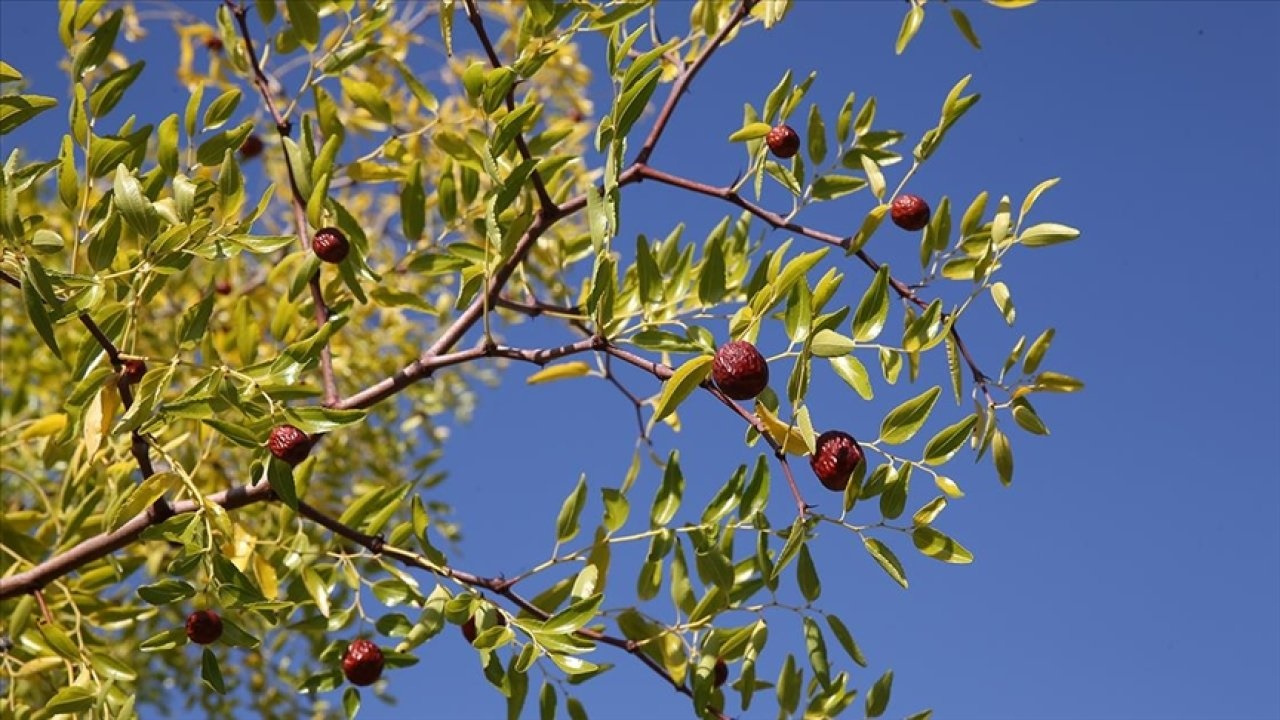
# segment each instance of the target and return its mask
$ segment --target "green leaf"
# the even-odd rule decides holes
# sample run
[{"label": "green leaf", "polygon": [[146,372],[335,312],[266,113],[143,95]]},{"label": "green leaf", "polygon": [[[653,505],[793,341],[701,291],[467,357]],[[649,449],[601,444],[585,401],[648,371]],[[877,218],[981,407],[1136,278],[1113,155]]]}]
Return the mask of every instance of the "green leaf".
[{"label": "green leaf", "polygon": [[974,30],[966,14],[959,8],[952,6],[950,9],[950,14],[954,23],[961,33],[972,46],[976,49],[981,49],[981,43]]},{"label": "green leaf", "polygon": [[98,66],[107,59],[114,46],[124,14],[122,10],[117,9],[95,30],[87,41],[79,47],[75,54],[72,67],[72,74],[76,80],[80,79],[85,72]]},{"label": "green leaf", "polygon": [[679,464],[679,456],[676,451],[672,451],[665,466],[663,480],[656,494],[651,509],[651,527],[656,529],[665,526],[673,518],[681,503],[685,486],[685,480]]},{"label": "green leaf", "polygon": [[117,164],[114,179],[114,195],[116,207],[119,208],[125,220],[134,231],[145,238],[149,238],[153,234],[156,222],[156,218],[148,200],[143,194],[141,185],[124,164]]},{"label": "green leaf", "polygon": [[831,682],[829,661],[824,638],[819,625],[810,617],[806,616],[802,620],[808,657],[815,676],[824,688],[829,687]]},{"label": "green leaf", "polygon": [[934,386],[919,395],[903,403],[890,412],[882,421],[880,434],[883,441],[890,444],[901,444],[911,439],[926,422],[941,391],[940,386]]},{"label": "green leaf", "polygon": [[865,400],[871,400],[874,395],[867,370],[861,361],[853,355],[847,355],[842,357],[831,358],[829,362],[839,377],[851,387]]},{"label": "green leaf", "polygon": [[797,583],[807,603],[813,603],[818,599],[821,593],[821,583],[816,568],[807,545],[801,545],[797,560]]},{"label": "green leaf", "polygon": [[829,358],[838,358],[847,355],[855,349],[855,343],[853,339],[828,329],[821,329],[811,339],[810,349],[814,356]]},{"label": "green leaf", "polygon": [[309,50],[313,50],[319,41],[320,33],[320,24],[318,13],[320,5],[312,0],[285,0],[286,10],[290,24],[293,28],[300,42]]},{"label": "green leaf", "polygon": [[218,662],[216,657],[212,650],[206,647],[202,652],[201,675],[202,680],[212,689],[219,694],[226,694],[226,688]]},{"label": "green leaf", "polygon": [[1012,302],[1008,288],[1003,282],[996,282],[991,285],[990,290],[991,296],[994,302],[1001,313],[1007,325],[1013,326],[1016,316],[1016,311]]},{"label": "green leaf", "polygon": [[543,625],[539,632],[551,634],[564,634],[574,632],[581,628],[594,619],[603,601],[603,594],[597,593],[576,602],[549,618]]},{"label": "green leaf", "polygon": [[1023,373],[1029,375],[1035,373],[1039,367],[1043,358],[1054,338],[1055,331],[1052,327],[1042,332],[1032,344],[1028,350],[1023,362]]},{"label": "green leaf", "polygon": [[820,175],[815,178],[812,187],[812,196],[818,200],[829,200],[841,197],[862,189],[867,185],[867,181],[859,177],[830,173]]},{"label": "green leaf", "polygon": [[859,342],[869,342],[877,337],[883,329],[887,318],[889,306],[888,286],[889,270],[888,265],[881,265],[860,301],[854,317],[852,327],[854,339]]},{"label": "green leaf", "polygon": [[865,703],[865,710],[867,717],[872,718],[881,716],[888,706],[893,682],[893,673],[890,669],[882,675],[867,692]]},{"label": "green leaf", "polygon": [[820,165],[824,162],[827,153],[826,130],[818,105],[812,104],[810,110],[806,134],[808,154],[812,163],[815,167]]},{"label": "green leaf", "polygon": [[797,554],[806,541],[807,537],[806,527],[802,519],[796,518],[789,530],[786,541],[774,564],[771,579],[779,577],[782,571],[786,566]]},{"label": "green leaf", "polygon": [[55,355],[61,359],[62,355],[56,340],[52,321],[48,311],[36,288],[36,284],[32,276],[34,261],[29,258],[27,276],[21,289],[28,316],[40,337]]},{"label": "green leaf", "polygon": [[344,75],[340,80],[344,96],[358,107],[367,111],[377,120],[384,123],[391,123],[393,120],[390,106],[382,90],[373,83],[354,79]]},{"label": "green leaf", "polygon": [[579,479],[575,487],[562,503],[557,519],[557,542],[561,543],[569,540],[576,536],[579,530],[579,519],[586,500],[586,477],[584,473]]},{"label": "green leaf", "polygon": [[1041,182],[1028,193],[1021,206],[1019,218],[1020,223],[1030,211],[1038,199],[1042,194],[1056,185],[1060,180],[1060,178],[1052,178]]},{"label": "green leaf", "polygon": [[908,582],[902,565],[890,548],[874,538],[864,538],[863,543],[866,550],[888,575],[904,589],[908,588]]},{"label": "green leaf", "polygon": [[227,122],[238,106],[242,98],[242,92],[237,88],[233,88],[220,95],[206,107],[203,119],[203,130],[206,132],[218,129]]},{"label": "green leaf", "polygon": [[971,414],[964,419],[941,430],[930,439],[926,446],[924,454],[924,462],[933,465],[940,465],[948,461],[963,444],[971,434],[977,422],[978,418],[976,414]]},{"label": "green leaf", "polygon": [[629,515],[629,502],[626,497],[621,491],[611,488],[603,488],[602,492],[604,508],[604,514],[603,525],[609,533],[615,532],[624,525]]},{"label": "green leaf", "polygon": [[730,142],[744,142],[765,137],[769,133],[772,128],[768,123],[760,122],[749,123],[732,134],[728,137]]},{"label": "green leaf", "polygon": [[145,61],[139,61],[127,67],[114,73],[100,82],[89,96],[90,113],[96,118],[100,118],[110,112],[123,97],[125,92],[136,79],[145,66]]},{"label": "green leaf", "polygon": [[296,512],[298,507],[298,500],[296,486],[291,467],[284,461],[273,456],[268,459],[267,470],[267,480],[276,495],[287,507]]},{"label": "green leaf", "polygon": [[827,613],[826,618],[829,627],[841,646],[854,662],[863,668],[867,667],[867,660],[848,629],[838,616]]},{"label": "green leaf", "polygon": [[993,459],[1002,484],[1006,486],[1011,485],[1014,466],[1013,457],[1010,444],[1006,435],[998,429],[993,433],[992,444]]},{"label": "green leaf", "polygon": [[1079,237],[1080,233],[1078,229],[1066,225],[1055,223],[1040,223],[1022,231],[1018,239],[1021,244],[1027,247],[1043,247],[1071,241]]},{"label": "green leaf", "polygon": [[196,592],[195,588],[185,581],[170,578],[148,585],[140,586],[137,590],[139,597],[151,605],[164,605],[195,596]]},{"label": "green leaf", "polygon": [[652,422],[660,421],[675,411],[678,407],[710,374],[713,357],[709,355],[701,355],[687,361],[678,368],[670,378],[666,380],[661,394],[658,400]]},{"label": "green leaf", "polygon": [[68,686],[60,689],[44,704],[43,713],[49,716],[78,713],[90,710],[94,706],[96,698],[92,691],[87,688],[78,686]]},{"label": "green leaf", "polygon": [[1012,414],[1016,423],[1025,430],[1037,435],[1050,435],[1049,431],[1030,405],[1024,399],[1015,400],[1012,409]]},{"label": "green leaf", "polygon": [[181,483],[181,477],[173,472],[160,472],[152,475],[127,492],[126,499],[118,504],[108,520],[107,529],[113,531],[129,520],[143,512],[166,493]]},{"label": "green leaf", "polygon": [[895,53],[901,55],[918,31],[923,21],[924,15],[924,9],[922,5],[918,5],[913,2],[902,23],[895,45]]},{"label": "green leaf", "polygon": [[328,589],[314,568],[308,566],[303,568],[302,575],[303,584],[308,593],[315,604],[320,615],[327,618],[330,613],[329,596]]},{"label": "green leaf", "polygon": [[1084,388],[1084,382],[1078,379],[1061,373],[1045,371],[1038,374],[1034,380],[1034,384],[1031,389],[1037,391],[1061,392],[1066,393],[1076,392]]},{"label": "green leaf", "polygon": [[972,562],[973,557],[970,551],[948,536],[928,525],[918,525],[912,531],[912,540],[918,550],[925,555],[943,562],[954,564],[967,564]]}]

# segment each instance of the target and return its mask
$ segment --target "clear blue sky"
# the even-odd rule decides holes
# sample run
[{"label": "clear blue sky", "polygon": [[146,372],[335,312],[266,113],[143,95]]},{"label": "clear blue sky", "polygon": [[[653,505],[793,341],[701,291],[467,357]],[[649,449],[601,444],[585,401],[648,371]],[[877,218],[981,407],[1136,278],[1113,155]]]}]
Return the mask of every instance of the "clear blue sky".
[{"label": "clear blue sky", "polygon": [[[943,94],[965,72],[983,97],[910,187],[920,195],[968,200],[981,188],[1018,197],[1044,177],[1064,178],[1037,206],[1036,219],[1069,222],[1085,232],[1072,246],[1017,253],[1005,272],[1018,309],[1018,333],[1058,328],[1046,365],[1086,379],[1087,393],[1038,401],[1052,437],[1014,436],[1018,475],[1012,488],[1002,489],[988,466],[948,468],[968,493],[939,522],[977,555],[970,567],[944,566],[902,548],[912,588],[904,592],[886,578],[849,535],[824,530],[813,548],[823,574],[823,604],[847,619],[873,666],[853,674],[864,690],[885,667],[896,670],[891,717],[933,706],[937,718],[1275,718],[1280,716],[1280,479],[1274,456],[1280,440],[1280,354],[1276,318],[1280,305],[1280,142],[1273,126],[1280,114],[1280,2],[1049,2],[1016,13],[965,4],[986,48],[977,53],[962,42],[938,4],[905,57],[891,52],[904,4],[800,0],[787,23],[769,33],[754,27],[710,63],[654,158],[655,166],[715,183],[729,180],[741,164],[740,149],[723,140],[740,122],[743,101],[759,102],[786,67],[820,72],[811,94],[832,117],[848,90],[879,97],[880,124],[908,132],[907,147],[934,121]],[[603,382],[527,387],[516,367],[500,390],[484,393],[473,425],[457,428],[448,445],[446,499],[454,504],[468,540],[455,564],[484,574],[517,573],[550,552],[555,511],[582,471],[593,485],[586,518],[598,517],[598,487],[616,485],[630,458],[634,426],[629,407]],[[424,645],[419,666],[390,674],[401,711],[367,704],[362,718],[417,717],[409,709],[429,708],[431,718],[498,717],[504,708],[456,631]],[[680,447],[688,483],[685,510],[697,513],[737,464],[755,458],[741,443],[741,426],[704,397],[683,409],[684,434],[659,434],[660,448]],[[678,717],[689,707],[637,664],[604,648],[596,659],[619,663],[611,675],[577,689],[594,718]],[[36,81],[32,91],[61,95],[65,80],[52,68],[58,46],[48,4],[1,2],[3,55]],[[622,237],[663,234],[684,218],[691,238],[706,232],[729,208],[663,187],[628,189]],[[983,367],[997,366],[1015,338],[981,302],[966,335]],[[872,436],[892,390],[870,407],[849,394],[824,417]],[[871,201],[864,193],[803,215],[805,223],[847,233]],[[872,241],[872,256],[913,268],[914,245],[889,229]],[[768,648],[775,664],[787,649],[802,652],[799,629],[781,615]],[[659,476],[649,469],[634,492],[633,518],[640,521]],[[789,520],[789,498],[775,480],[774,524]],[[854,266],[844,291],[854,303],[865,279]],[[615,580],[625,594],[634,583],[633,564]],[[169,89],[158,65],[143,76]],[[633,375],[633,388],[653,392],[653,381]],[[930,497],[920,481],[908,507]],[[773,717],[763,701],[745,717]],[[634,553],[618,552],[615,567],[634,561]],[[821,377],[818,392],[840,381]]]}]

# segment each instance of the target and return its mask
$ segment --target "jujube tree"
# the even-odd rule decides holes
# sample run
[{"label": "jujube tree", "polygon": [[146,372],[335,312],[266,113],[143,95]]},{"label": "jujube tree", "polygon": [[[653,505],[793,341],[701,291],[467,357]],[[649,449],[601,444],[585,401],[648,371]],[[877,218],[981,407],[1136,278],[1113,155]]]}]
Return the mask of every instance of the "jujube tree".
[{"label": "jujube tree", "polygon": [[[789,13],[789,0],[699,0],[687,6],[687,26],[669,35],[652,2],[434,2],[231,0],[187,7],[63,1],[57,19],[70,90],[63,100],[31,92],[19,57],[0,63],[0,133],[40,129],[62,137],[52,158],[7,148],[0,185],[3,492],[0,567],[3,715],[26,719],[70,712],[115,719],[180,700],[220,716],[249,711],[276,717],[358,711],[363,687],[389,694],[449,624],[465,637],[514,718],[536,693],[541,714],[586,715],[573,686],[608,681],[616,663],[637,663],[689,699],[690,714],[724,718],[770,697],[785,715],[838,716],[858,699],[860,677],[842,667],[869,665],[845,620],[822,608],[816,535],[856,541],[895,583],[908,586],[904,548],[947,563],[969,563],[972,553],[935,524],[961,488],[942,468],[960,452],[991,462],[1001,483],[1013,480],[1012,428],[1045,435],[1033,396],[1081,389],[1079,380],[1041,367],[1054,332],[1019,337],[1001,366],[985,369],[962,337],[962,318],[991,306],[1013,326],[1010,288],[997,277],[1020,251],[1075,239],[1071,226],[1028,220],[1049,179],[1015,203],[1004,193],[956,201],[912,194],[911,182],[978,98],[965,76],[941,99],[938,122],[904,151],[905,133],[878,125],[874,96],[826,108],[805,99],[817,76],[784,69],[767,97],[746,99],[741,126],[711,140],[741,144],[744,170],[728,185],[668,172],[657,153],[686,92],[724,44],[756,41]],[[604,381],[615,387],[637,440],[629,470],[619,478],[576,480],[548,527],[555,550],[483,572],[450,561],[459,533],[438,463],[451,425],[465,433],[478,389],[525,365],[527,383]],[[704,507],[687,507],[679,453],[656,428],[681,431],[680,407],[695,393],[711,397],[746,434],[740,454],[724,458],[724,482]],[[688,237],[680,218],[631,208],[627,188],[645,181],[729,212],[705,237]],[[135,100],[170,72],[140,59],[148,34],[171,26],[179,39],[176,73],[190,100],[171,112]],[[918,244],[919,268],[891,268],[873,258],[877,242]],[[839,202],[852,221],[827,231],[801,223],[805,209]],[[893,674],[860,685],[866,716],[886,711]],[[896,39],[901,54],[925,18],[925,0],[911,0]],[[875,409],[875,385],[919,384],[904,403]],[[777,614],[796,614],[804,636],[791,643],[769,632]],[[863,403],[870,422],[840,427],[833,403]],[[810,395],[816,375],[842,379],[846,397]],[[545,342],[519,347],[503,339],[520,323]],[[638,566],[612,561],[614,548],[647,547]],[[608,76],[611,97],[587,97],[592,73]],[[962,8],[945,9],[973,45],[979,42]],[[584,35],[603,37],[603,58],[580,56]],[[641,388],[618,371],[648,376]]]}]

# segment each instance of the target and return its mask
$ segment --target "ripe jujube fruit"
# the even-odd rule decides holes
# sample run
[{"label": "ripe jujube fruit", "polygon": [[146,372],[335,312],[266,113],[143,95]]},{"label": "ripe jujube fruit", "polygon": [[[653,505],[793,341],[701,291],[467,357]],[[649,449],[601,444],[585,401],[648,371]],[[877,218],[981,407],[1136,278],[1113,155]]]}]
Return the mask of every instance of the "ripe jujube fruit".
[{"label": "ripe jujube fruit", "polygon": [[714,687],[721,687],[727,681],[728,675],[728,667],[726,663],[723,659],[717,659],[713,671],[713,683]]},{"label": "ripe jujube fruit", "polygon": [[367,686],[372,684],[380,678],[384,665],[384,657],[380,648],[372,642],[366,639],[361,638],[353,641],[348,647],[342,659],[342,667],[344,675],[353,685],[362,686]]},{"label": "ripe jujube fruit", "polygon": [[333,227],[325,227],[316,232],[312,240],[312,249],[321,261],[336,264],[342,262],[348,254],[350,249],[349,242],[346,236],[340,229]]},{"label": "ripe jujube fruit", "polygon": [[147,371],[147,367],[144,361],[140,359],[125,359],[122,364],[121,374],[127,385],[132,385],[140,382]]},{"label": "ripe jujube fruit", "polygon": [[798,152],[800,145],[800,139],[798,133],[788,125],[782,124],[771,129],[765,138],[766,144],[775,156],[784,159],[793,157]]},{"label": "ripe jujube fruit", "polygon": [[837,430],[833,430],[822,433],[816,440],[815,450],[810,459],[811,468],[824,487],[832,491],[843,492],[856,468],[863,460],[863,453],[855,438],[847,433]]},{"label": "ripe jujube fruit", "polygon": [[897,196],[892,202],[890,210],[892,221],[901,228],[910,231],[916,231],[922,229],[928,224],[931,214],[930,207],[924,199],[916,195],[903,194]]},{"label": "ripe jujube fruit", "polygon": [[306,459],[311,448],[312,440],[308,435],[292,425],[284,424],[272,428],[267,442],[267,446],[272,455],[292,465],[296,465]]},{"label": "ripe jujube fruit", "polygon": [[243,159],[251,159],[258,156],[264,150],[264,142],[257,134],[250,134],[243,142],[240,147],[238,152]]},{"label": "ripe jujube fruit", "polygon": [[735,400],[746,400],[756,397],[768,386],[769,370],[766,360],[752,343],[740,340],[727,343],[718,349],[713,360],[712,377],[715,383],[725,395]]},{"label": "ripe jujube fruit", "polygon": [[192,613],[187,617],[185,628],[186,634],[191,641],[202,645],[212,644],[221,636],[223,627],[221,619],[215,611],[209,610],[201,610]]}]

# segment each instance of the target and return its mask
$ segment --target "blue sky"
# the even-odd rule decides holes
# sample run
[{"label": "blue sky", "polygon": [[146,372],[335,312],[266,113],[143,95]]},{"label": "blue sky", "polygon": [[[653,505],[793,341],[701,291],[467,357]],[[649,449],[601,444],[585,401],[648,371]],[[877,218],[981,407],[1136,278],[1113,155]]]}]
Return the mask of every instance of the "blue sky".
[{"label": "blue sky", "polygon": [[[824,530],[813,547],[824,585],[822,604],[847,620],[872,665],[852,675],[864,690],[887,667],[896,671],[891,718],[932,706],[938,718],[1269,718],[1280,716],[1280,477],[1273,455],[1280,440],[1280,343],[1275,317],[1280,308],[1280,142],[1273,128],[1280,111],[1279,3],[1044,3],[1016,13],[965,4],[986,49],[970,50],[935,3],[919,36],[902,58],[891,51],[904,4],[801,0],[785,24],[768,33],[753,27],[715,58],[694,86],[652,164],[708,182],[727,182],[742,163],[741,150],[723,139],[740,124],[742,102],[760,102],[786,67],[820,74],[809,96],[832,117],[849,90],[878,97],[880,125],[906,130],[908,148],[935,121],[942,96],[966,72],[983,97],[909,187],[920,195],[965,203],[981,188],[1017,199],[1043,178],[1063,177],[1034,210],[1036,220],[1073,223],[1085,233],[1074,245],[1017,253],[1004,271],[1018,309],[1018,326],[1008,331],[985,301],[965,324],[966,336],[982,367],[997,367],[1018,335],[1056,326],[1057,337],[1044,365],[1085,379],[1085,394],[1045,397],[1036,404],[1053,433],[1048,439],[1014,434],[1017,474],[1012,488],[1001,488],[987,464],[974,468],[957,459],[947,470],[968,492],[938,522],[976,554],[972,566],[942,566],[898,544],[913,586],[905,592],[888,580],[849,535]],[[472,425],[456,428],[448,447],[445,499],[453,503],[468,539],[455,564],[485,574],[516,574],[551,551],[555,511],[582,471],[593,487],[585,518],[599,517],[598,487],[618,485],[635,441],[631,410],[607,384],[589,381],[528,387],[516,367],[500,389],[484,393]],[[497,717],[504,711],[460,636],[449,631],[424,647],[418,667],[390,674],[401,710],[367,705],[363,718],[408,717],[407,708],[429,707],[432,717]],[[688,483],[685,511],[697,513],[737,465],[754,461],[738,423],[706,397],[682,409],[683,434],[659,433],[661,449],[679,448]],[[688,705],[627,657],[601,650],[596,659],[619,663],[611,675],[576,689],[595,718],[682,717]],[[35,80],[33,91],[60,95],[65,82],[52,67],[59,49],[47,5],[4,2],[0,36],[4,56]],[[663,235],[682,219],[697,238],[732,208],[666,188],[644,185],[627,190],[622,237]],[[868,406],[827,376],[816,387],[833,391],[825,422],[873,435],[881,414],[908,391],[886,389]],[[805,213],[802,223],[848,233],[871,203],[863,193]],[[886,227],[867,250],[895,266],[914,268],[915,242]],[[768,647],[776,664],[787,650],[802,652],[799,629],[780,615]],[[641,520],[660,475],[649,468],[633,493],[633,523]],[[775,478],[774,523],[790,520],[789,497]],[[850,266],[844,302],[855,302],[868,276]],[[652,379],[628,375],[633,390],[655,392]],[[763,696],[745,717],[773,717]],[[932,496],[919,481],[909,508]],[[671,2],[670,28],[687,6]],[[615,580],[630,589],[636,565]],[[616,568],[636,553],[617,552]]]}]

